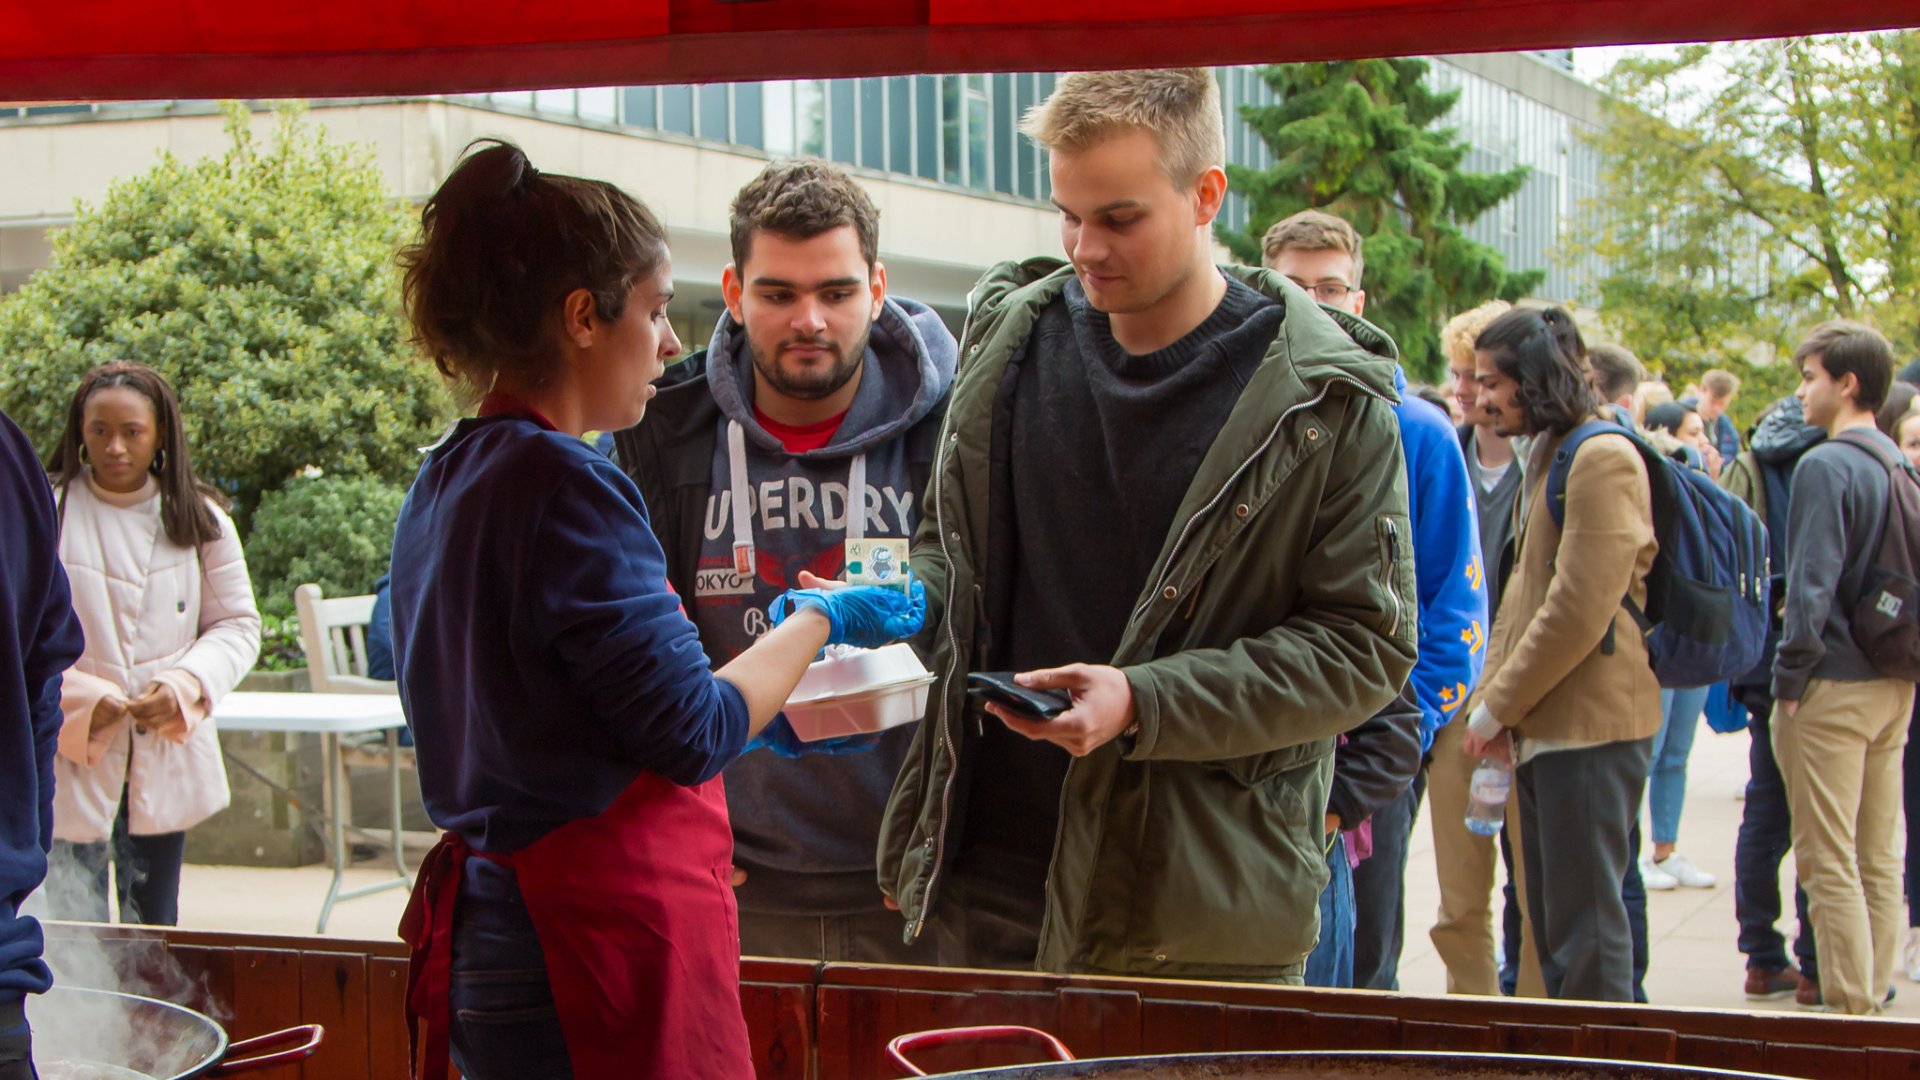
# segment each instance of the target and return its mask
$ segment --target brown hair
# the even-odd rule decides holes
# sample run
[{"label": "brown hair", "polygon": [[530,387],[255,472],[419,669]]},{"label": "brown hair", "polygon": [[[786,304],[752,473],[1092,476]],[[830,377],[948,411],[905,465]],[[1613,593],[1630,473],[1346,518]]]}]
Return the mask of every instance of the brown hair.
[{"label": "brown hair", "polygon": [[1606,402],[1613,402],[1635,390],[1647,377],[1647,372],[1641,361],[1630,350],[1615,344],[1596,344],[1589,349],[1589,360],[1596,389]]},{"label": "brown hair", "polygon": [[169,383],[153,368],[133,361],[117,361],[97,366],[86,373],[71,400],[63,434],[47,458],[46,467],[59,494],[59,516],[62,521],[71,484],[80,478],[85,467],[84,418],[86,402],[97,392],[112,388],[128,388],[144,396],[154,408],[158,445],[150,470],[160,492],[162,525],[170,541],[179,546],[192,548],[218,538],[222,530],[208,500],[224,508],[229,504],[221,493],[198,479],[192,467],[176,395]]},{"label": "brown hair", "polygon": [[1351,287],[1359,289],[1364,265],[1362,239],[1352,225],[1344,219],[1321,211],[1309,209],[1300,211],[1276,223],[1265,234],[1262,242],[1264,263],[1270,270],[1281,254],[1288,250],[1318,251],[1323,250],[1339,250],[1351,256],[1353,268]]},{"label": "brown hair", "polygon": [[1194,183],[1206,170],[1225,162],[1224,124],[1218,85],[1209,68],[1082,72],[1063,75],[1050,97],[1027,112],[1019,129],[1049,151],[1078,152],[1130,127],[1148,131],[1159,145],[1161,169],[1179,187]]},{"label": "brown hair", "polygon": [[1854,401],[1854,408],[1876,413],[1884,403],[1893,380],[1894,360],[1890,342],[1872,327],[1849,320],[1832,320],[1817,326],[1793,353],[1795,369],[1803,369],[1808,359],[1817,355],[1825,372],[1836,382],[1849,373],[1856,377],[1858,388]]},{"label": "brown hair", "polygon": [[1915,414],[1915,401],[1920,389],[1911,384],[1896,380],[1892,385],[1884,402],[1876,414],[1876,425],[1886,434],[1897,442],[1899,438],[1899,427],[1905,419]]},{"label": "brown hair", "polygon": [[845,225],[854,229],[862,256],[870,267],[878,260],[879,211],[864,189],[839,167],[818,159],[804,158],[771,163],[737,193],[730,210],[730,240],[735,271],[743,272],[755,231],[766,231],[805,241]]},{"label": "brown hair", "polygon": [[459,384],[471,398],[485,393],[503,372],[532,387],[544,384],[559,362],[553,340],[561,300],[575,289],[588,289],[599,317],[612,321],[623,315],[633,284],[658,269],[668,254],[665,230],[642,203],[608,182],[538,172],[517,145],[485,138],[469,145],[462,160],[422,208],[420,239],[400,251],[404,303],[413,328],[413,341],[446,378]]},{"label": "brown hair", "polygon": [[1476,338],[1475,349],[1489,353],[1501,373],[1519,383],[1517,402],[1534,428],[1563,434],[1591,416],[1599,405],[1588,375],[1587,350],[1569,314],[1559,307],[1516,309],[1495,320]]},{"label": "brown hair", "polygon": [[1705,372],[1701,380],[1701,386],[1704,393],[1718,399],[1730,398],[1738,393],[1741,384],[1737,376],[1723,369],[1715,369]]},{"label": "brown hair", "polygon": [[1511,310],[1512,305],[1505,300],[1490,300],[1455,316],[1446,323],[1442,332],[1443,350],[1450,362],[1471,364],[1474,359],[1475,339],[1494,321]]}]

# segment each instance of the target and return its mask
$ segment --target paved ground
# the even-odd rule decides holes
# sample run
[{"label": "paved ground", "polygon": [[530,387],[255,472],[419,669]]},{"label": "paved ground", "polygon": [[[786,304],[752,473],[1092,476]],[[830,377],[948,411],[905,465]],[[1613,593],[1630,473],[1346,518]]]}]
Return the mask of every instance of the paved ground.
[{"label": "paved ground", "polygon": [[[1734,796],[1746,779],[1747,735],[1717,736],[1702,728],[1690,764],[1690,791],[1682,827],[1681,850],[1721,882],[1712,890],[1687,889],[1651,894],[1649,915],[1653,939],[1647,991],[1656,1003],[1731,1008],[1793,1008],[1792,1001],[1753,1006],[1741,994],[1745,962],[1735,947],[1736,926],[1733,913],[1732,852],[1742,804]],[[297,934],[312,933],[329,874],[322,866],[287,870],[192,866],[186,869],[181,907],[184,925],[202,928]],[[1408,938],[1401,970],[1402,989],[1416,993],[1444,993],[1444,969],[1425,935],[1437,903],[1432,847],[1423,809],[1411,853],[1408,874]],[[328,929],[329,936],[393,939],[406,895],[393,891],[338,904]],[[1896,975],[1899,996],[1890,1015],[1920,1020],[1920,988]],[[379,870],[350,871],[349,885],[380,880]],[[1784,869],[1790,886],[1792,859]]]}]

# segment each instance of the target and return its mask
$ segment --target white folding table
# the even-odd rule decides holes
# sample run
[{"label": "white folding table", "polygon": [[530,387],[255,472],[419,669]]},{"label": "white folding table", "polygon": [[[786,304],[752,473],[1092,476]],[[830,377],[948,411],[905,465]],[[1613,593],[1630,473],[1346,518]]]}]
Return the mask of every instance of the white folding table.
[{"label": "white folding table", "polygon": [[[328,792],[324,814],[329,824],[332,879],[318,919],[317,932],[324,934],[334,903],[395,888],[410,888],[413,880],[404,860],[398,733],[405,720],[398,695],[375,694],[230,692],[213,712],[219,731],[317,734],[322,736]],[[385,732],[391,795],[391,848],[396,878],[344,891],[341,887],[347,864],[346,825],[341,811],[347,778],[341,748],[341,736]]]}]

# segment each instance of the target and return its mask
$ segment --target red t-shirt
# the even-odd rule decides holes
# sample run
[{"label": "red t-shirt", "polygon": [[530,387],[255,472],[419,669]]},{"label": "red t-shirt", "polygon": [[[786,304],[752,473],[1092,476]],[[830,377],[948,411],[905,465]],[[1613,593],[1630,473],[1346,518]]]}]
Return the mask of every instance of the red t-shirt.
[{"label": "red t-shirt", "polygon": [[847,414],[843,412],[827,420],[810,425],[796,426],[784,424],[772,419],[756,405],[754,410],[756,420],[771,434],[779,439],[788,453],[797,454],[824,448],[830,443]]}]

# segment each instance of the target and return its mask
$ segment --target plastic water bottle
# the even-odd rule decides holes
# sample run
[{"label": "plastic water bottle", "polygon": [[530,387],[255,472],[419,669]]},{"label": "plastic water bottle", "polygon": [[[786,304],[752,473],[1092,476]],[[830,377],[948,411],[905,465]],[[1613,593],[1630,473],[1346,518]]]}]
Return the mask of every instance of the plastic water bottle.
[{"label": "plastic water bottle", "polygon": [[1511,766],[1492,757],[1485,757],[1480,760],[1471,777],[1469,804],[1464,822],[1467,829],[1477,835],[1490,837],[1496,835],[1504,823],[1505,807],[1510,795],[1512,778]]}]

